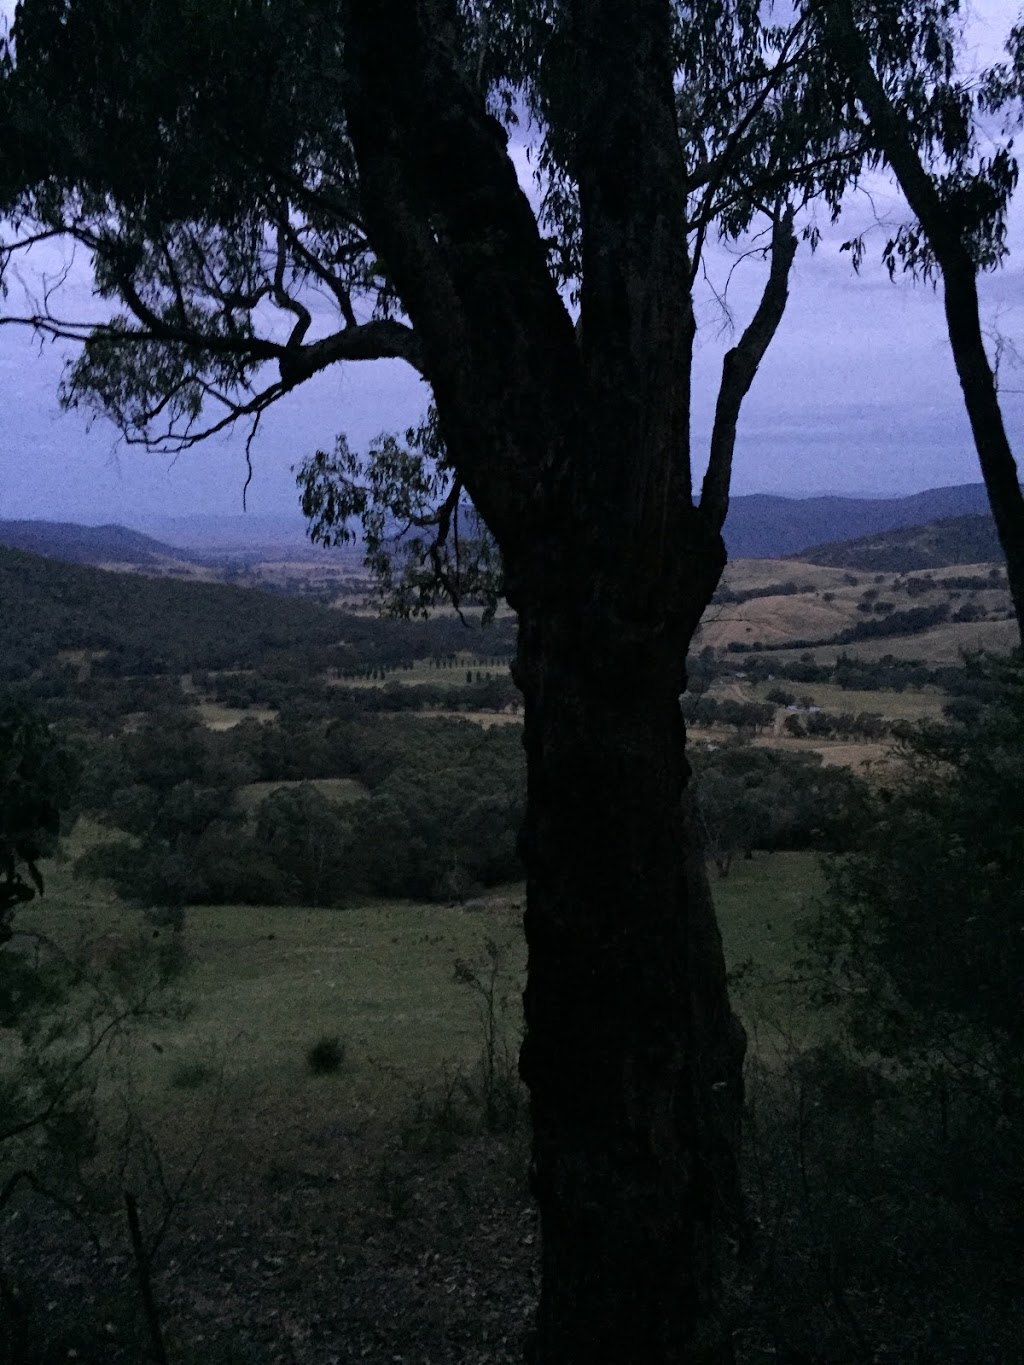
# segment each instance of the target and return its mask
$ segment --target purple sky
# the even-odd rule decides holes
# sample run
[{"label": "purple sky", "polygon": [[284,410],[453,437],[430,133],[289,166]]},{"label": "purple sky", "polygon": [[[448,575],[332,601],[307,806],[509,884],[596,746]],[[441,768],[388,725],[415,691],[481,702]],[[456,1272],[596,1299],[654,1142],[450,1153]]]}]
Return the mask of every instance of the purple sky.
[{"label": "purple sky", "polygon": [[[905,278],[891,283],[878,261],[884,228],[869,237],[868,258],[858,278],[837,245],[867,218],[868,202],[860,196],[836,230],[823,223],[824,240],[815,255],[800,246],[787,314],[743,410],[737,444],[734,491],[811,494],[825,491],[895,495],[941,485],[979,481],[977,465],[944,330],[940,295]],[[62,413],[56,395],[66,351],[21,329],[0,327],[0,517],[135,522],[148,516],[240,512],[245,471],[243,435],[218,438],[174,460],[118,445],[115,428],[97,419],[89,430],[82,413]],[[402,429],[422,413],[428,396],[418,378],[399,361],[338,367],[296,391],[266,415],[254,448],[254,477],[248,505],[257,515],[298,513],[291,467],[344,431],[357,449],[382,430]],[[700,330],[694,391],[694,464],[699,470],[712,415],[722,352],[732,341],[710,292],[698,298]],[[1024,350],[1024,294],[1016,251],[999,273],[981,280],[986,322]],[[973,33],[984,57],[992,57],[1017,8],[1006,0],[986,0],[973,6]],[[733,276],[729,297],[741,329],[755,303],[762,266],[746,261]],[[1004,375],[1004,406],[1013,441],[1024,449],[1024,369]],[[88,275],[76,268],[64,313],[90,308]],[[886,184],[876,184],[873,211],[897,220],[900,203]],[[710,262],[719,289],[732,259],[719,247]],[[1024,214],[1015,212],[1010,247],[1024,243]],[[6,308],[21,310],[16,286]],[[0,0],[0,17],[11,5]]]}]

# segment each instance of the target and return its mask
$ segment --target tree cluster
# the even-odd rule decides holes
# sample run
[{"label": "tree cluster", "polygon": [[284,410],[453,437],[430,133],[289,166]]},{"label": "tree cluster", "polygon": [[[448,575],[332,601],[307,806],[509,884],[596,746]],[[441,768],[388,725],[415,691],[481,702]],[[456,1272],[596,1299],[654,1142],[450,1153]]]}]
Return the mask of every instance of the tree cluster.
[{"label": "tree cluster", "polygon": [[[343,905],[368,894],[438,900],[462,899],[481,887],[522,875],[515,844],[526,793],[518,727],[489,729],[455,720],[366,722],[323,721],[286,716],[276,724],[244,724],[222,734],[211,733],[190,716],[172,714],[152,720],[137,731],[99,744],[86,766],[82,805],[119,837],[94,846],[77,861],[77,875],[108,878],[124,898],[179,921],[185,905],[200,903]],[[353,778],[366,792],[356,800],[338,801],[321,779]],[[255,804],[246,793],[255,781],[272,787]]]},{"label": "tree cluster", "polygon": [[794,754],[741,744],[712,749],[696,748],[693,753],[695,799],[706,853],[721,877],[727,876],[736,855],[751,856],[754,851],[799,850],[835,851],[848,845],[850,827],[860,818],[865,796],[864,782],[845,768],[825,766],[817,752]]}]

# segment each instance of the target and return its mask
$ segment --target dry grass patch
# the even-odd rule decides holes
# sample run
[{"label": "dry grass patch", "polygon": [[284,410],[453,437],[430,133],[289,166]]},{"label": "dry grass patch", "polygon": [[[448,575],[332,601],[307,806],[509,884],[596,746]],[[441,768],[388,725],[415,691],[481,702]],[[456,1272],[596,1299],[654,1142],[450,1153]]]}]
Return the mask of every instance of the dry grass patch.
[{"label": "dry grass patch", "polygon": [[730,561],[723,575],[722,587],[732,591],[746,591],[784,583],[793,582],[802,587],[806,585],[813,590],[830,590],[844,587],[848,570],[811,564],[800,560],[780,559],[739,559]]},{"label": "dry grass patch", "polygon": [[233,708],[214,702],[203,702],[196,708],[202,723],[211,731],[224,731],[232,728],[245,720],[255,720],[262,723],[272,722],[277,719],[278,711],[268,708],[251,707],[246,709]]},{"label": "dry grass patch", "polygon": [[1003,621],[948,622],[917,634],[860,642],[843,647],[850,655],[867,660],[877,660],[889,653],[899,659],[921,660],[930,664],[959,664],[965,655],[982,651],[1004,654],[1015,648],[1019,641],[1016,624],[1012,619]]},{"label": "dry grass patch", "polygon": [[706,614],[695,642],[695,650],[710,646],[720,650],[733,643],[780,645],[793,638],[819,638],[834,635],[848,626],[853,618],[850,605],[839,601],[828,603],[812,595],[801,594],[784,596],[758,597],[742,603],[713,605]]}]

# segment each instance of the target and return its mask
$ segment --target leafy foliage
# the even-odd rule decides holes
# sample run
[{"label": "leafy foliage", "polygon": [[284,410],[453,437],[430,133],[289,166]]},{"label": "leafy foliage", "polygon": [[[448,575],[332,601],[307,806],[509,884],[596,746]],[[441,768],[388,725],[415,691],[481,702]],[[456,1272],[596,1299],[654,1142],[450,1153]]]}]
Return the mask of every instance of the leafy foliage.
[{"label": "leafy foliage", "polygon": [[302,783],[296,787],[282,788],[267,797],[256,811],[255,828],[256,846],[286,881],[290,900],[315,906],[336,900],[345,885],[344,873],[350,828],[342,809],[326,798],[312,784]]},{"label": "leafy foliage", "polygon": [[1018,665],[997,678],[999,694],[986,705],[964,711],[952,724],[905,729],[902,737],[908,771],[874,796],[854,851],[827,868],[828,895],[815,924],[814,945],[831,972],[861,1044],[922,1068],[949,1069],[990,1089],[993,1104],[1016,1111],[1024,1102],[1024,1076],[1020,1071],[1024,1025],[1018,981],[1024,966],[1024,842],[1018,793],[1024,773],[1024,685]]},{"label": "leafy foliage", "polygon": [[331,546],[357,539],[349,524],[355,519],[361,526],[366,564],[373,574],[391,611],[399,616],[426,615],[431,607],[449,601],[458,609],[465,602],[484,604],[483,624],[492,622],[503,589],[499,550],[452,468],[438,428],[436,410],[432,407],[422,426],[406,431],[404,446],[395,435],[380,435],[364,458],[352,452],[344,435],[337,438],[332,456],[320,450],[299,469],[297,479],[312,541]]},{"label": "leafy foliage", "polygon": [[[3,1065],[0,1069],[0,1228],[13,1216],[25,1219],[25,1208],[13,1202],[23,1185],[81,1218],[83,1164],[95,1153],[99,1123],[94,1097],[102,1057],[106,1061],[138,1020],[169,1009],[167,989],[183,968],[182,954],[142,938],[62,945],[13,923],[13,909],[44,889],[37,860],[56,851],[60,811],[70,803],[78,763],[38,715],[6,697],[0,702],[0,853],[4,877],[0,885],[0,1035],[3,1041]],[[24,1307],[4,1272],[0,1284],[4,1312],[0,1324],[0,1349],[23,1347],[27,1354],[11,1354],[10,1359],[30,1358],[18,1334]],[[21,868],[27,869],[32,885],[21,879]],[[66,1197],[71,1189],[79,1195],[74,1203]]]},{"label": "leafy foliage", "polygon": [[[100,325],[67,323],[42,308],[29,320],[44,331],[85,342],[64,386],[66,403],[92,405],[116,422],[128,440],[177,450],[241,418],[257,426],[263,410],[315,373],[344,360],[398,356],[421,369],[418,341],[403,316],[389,271],[365,233],[363,196],[344,115],[342,8],[330,0],[271,6],[150,0],[140,8],[118,0],[72,3],[26,0],[19,7],[0,87],[6,159],[0,198],[18,227],[0,262],[42,237],[65,236],[88,250],[102,297],[121,310]],[[819,33],[814,4],[775,16],[744,0],[716,0],[708,5],[672,5],[671,60],[687,189],[682,224],[694,280],[709,235],[752,239],[754,253],[772,254],[766,233],[820,199],[835,218],[846,188],[877,158]],[[315,538],[346,539],[349,519],[361,519],[369,560],[399,612],[422,612],[444,595],[493,607],[502,574],[495,546],[469,501],[432,410],[418,431],[380,437],[365,457],[354,455],[341,435],[333,452],[319,450],[300,468],[299,481]],[[461,69],[509,127],[527,113],[551,273],[577,301],[581,292],[580,138],[573,8],[567,4],[464,0],[449,10],[450,44]],[[974,149],[964,90],[955,78],[950,6],[885,3],[867,14],[871,47],[927,152],[950,159],[950,177],[966,172]],[[800,221],[804,236],[815,243],[818,229],[811,211]],[[124,62],[123,33],[133,33],[131,62]],[[999,221],[998,203],[984,221]]]},{"label": "leafy foliage", "polygon": [[706,851],[722,876],[727,875],[735,854],[763,850],[817,849],[823,851],[843,848],[860,814],[865,797],[864,782],[846,769],[825,766],[819,753],[792,754],[741,744],[693,752],[694,793]]},{"label": "leafy foliage", "polygon": [[[369,722],[293,716],[275,724],[246,724],[221,734],[209,732],[190,717],[164,717],[93,750],[85,774],[83,806],[120,837],[93,846],[76,863],[77,876],[107,878],[122,896],[149,909],[161,908],[178,921],[186,904],[232,902],[337,905],[363,894],[460,900],[478,888],[521,875],[516,843],[525,799],[525,771],[518,726],[483,729],[474,723],[445,718],[420,720],[399,716]],[[323,778],[354,777],[371,790],[344,806],[313,785]],[[237,795],[253,777],[278,784],[247,817]]]},{"label": "leafy foliage", "polygon": [[38,862],[53,850],[60,830],[60,814],[71,802],[78,769],[73,755],[52,736],[45,721],[24,704],[0,693],[0,946],[11,935],[7,921],[12,910],[44,889]]}]

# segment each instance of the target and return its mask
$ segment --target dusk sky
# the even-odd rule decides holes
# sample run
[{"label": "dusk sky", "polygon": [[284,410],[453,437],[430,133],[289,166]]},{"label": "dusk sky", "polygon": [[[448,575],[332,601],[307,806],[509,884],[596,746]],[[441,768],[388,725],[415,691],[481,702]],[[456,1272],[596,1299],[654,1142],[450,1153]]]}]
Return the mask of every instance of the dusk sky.
[{"label": "dusk sky", "polygon": [[[886,183],[875,184],[872,207],[859,195],[836,229],[822,220],[823,242],[814,255],[803,244],[798,254],[786,316],[743,410],[736,452],[734,492],[901,494],[980,478],[945,333],[940,294],[902,278],[891,284],[879,261],[886,228],[873,229],[859,278],[837,245],[877,211],[894,224],[902,214],[898,200]],[[0,517],[137,523],[149,516],[241,512],[245,476],[244,433],[216,439],[174,459],[119,445],[116,429],[98,418],[90,430],[82,412],[62,413],[56,394],[67,351],[20,328],[1,327],[0,332]],[[425,410],[428,395],[416,375],[399,361],[338,367],[296,391],[265,416],[254,449],[254,477],[247,504],[257,515],[299,512],[291,467],[344,431],[357,449],[382,430],[402,429]],[[713,410],[722,353],[733,340],[710,293],[698,298],[700,332],[694,390],[694,463],[699,471]],[[1019,252],[1024,254],[1024,214],[1017,210],[1010,230],[1011,255],[1002,270],[981,280],[986,322],[1024,352],[1024,299]],[[984,58],[993,58],[1017,8],[1004,0],[975,4],[972,35]],[[740,329],[755,305],[762,266],[748,260],[734,274],[729,296]],[[1024,448],[1024,370],[1004,370],[1004,406],[1012,442]],[[92,310],[88,274],[76,267],[62,312]],[[709,258],[713,277],[720,288],[733,261],[721,247]],[[21,311],[25,297],[15,282],[1,311]],[[36,284],[28,261],[21,268],[27,286]],[[12,7],[0,0],[0,16]]]}]

